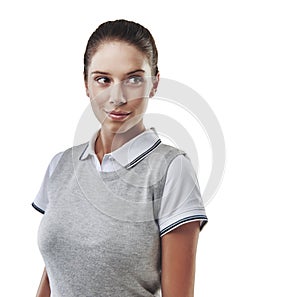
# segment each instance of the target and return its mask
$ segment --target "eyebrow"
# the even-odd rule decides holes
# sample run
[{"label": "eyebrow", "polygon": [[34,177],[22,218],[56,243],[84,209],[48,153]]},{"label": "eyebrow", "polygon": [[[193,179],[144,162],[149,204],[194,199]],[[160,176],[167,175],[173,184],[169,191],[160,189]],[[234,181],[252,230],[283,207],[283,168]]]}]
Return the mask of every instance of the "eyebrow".
[{"label": "eyebrow", "polygon": [[[110,74],[109,72],[99,71],[94,71],[90,73],[93,74],[99,74],[106,75],[110,75]],[[138,70],[134,70],[127,73],[126,75],[130,75],[137,72],[141,72],[145,73],[145,70],[141,69],[136,69]]]}]

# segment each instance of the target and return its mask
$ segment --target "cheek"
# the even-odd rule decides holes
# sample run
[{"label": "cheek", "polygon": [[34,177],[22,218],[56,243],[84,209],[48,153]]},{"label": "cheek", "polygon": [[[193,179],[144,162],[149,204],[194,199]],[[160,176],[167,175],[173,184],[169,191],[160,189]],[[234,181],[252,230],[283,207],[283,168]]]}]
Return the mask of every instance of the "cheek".
[{"label": "cheek", "polygon": [[91,103],[94,107],[95,106],[101,107],[102,106],[109,100],[110,96],[110,92],[107,90],[100,90],[95,88],[91,88],[90,87],[89,92]]},{"label": "cheek", "polygon": [[138,113],[142,113],[146,110],[148,101],[148,99],[144,98],[138,98],[140,99],[136,99],[128,101],[127,104],[129,105],[131,110],[134,110],[138,112]]},{"label": "cheek", "polygon": [[124,97],[129,101],[144,98],[148,98],[152,89],[153,85],[151,80],[147,78],[143,78],[145,79],[144,83],[140,86],[136,87],[132,86],[123,86],[122,89]]}]

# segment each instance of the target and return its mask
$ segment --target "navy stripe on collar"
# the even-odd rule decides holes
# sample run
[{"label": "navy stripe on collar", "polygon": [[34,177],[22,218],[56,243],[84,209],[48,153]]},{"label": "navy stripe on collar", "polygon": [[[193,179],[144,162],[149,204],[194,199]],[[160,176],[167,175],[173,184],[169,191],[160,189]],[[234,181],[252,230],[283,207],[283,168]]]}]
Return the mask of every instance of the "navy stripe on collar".
[{"label": "navy stripe on collar", "polygon": [[146,157],[151,152],[161,143],[161,141],[159,138],[152,146],[143,153],[136,158],[124,167],[127,169],[129,169],[133,167],[140,161]]},{"label": "navy stripe on collar", "polygon": [[87,143],[86,146],[83,151],[79,157],[79,160],[81,160],[81,159],[88,147],[89,143]]}]

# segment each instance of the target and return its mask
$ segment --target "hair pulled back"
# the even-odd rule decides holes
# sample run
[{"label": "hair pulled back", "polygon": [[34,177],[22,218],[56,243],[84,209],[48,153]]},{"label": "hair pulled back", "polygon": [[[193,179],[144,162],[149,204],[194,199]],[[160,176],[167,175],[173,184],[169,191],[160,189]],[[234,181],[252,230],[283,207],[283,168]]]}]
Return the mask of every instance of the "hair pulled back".
[{"label": "hair pulled back", "polygon": [[110,21],[103,23],[93,32],[88,41],[85,52],[84,57],[84,78],[87,82],[88,71],[93,55],[95,54],[101,44],[108,41],[122,41],[134,46],[144,54],[147,58],[149,62],[151,69],[152,75],[155,76],[158,72],[158,53],[154,39],[151,34],[150,31],[141,25],[132,21],[120,19],[121,20]]}]

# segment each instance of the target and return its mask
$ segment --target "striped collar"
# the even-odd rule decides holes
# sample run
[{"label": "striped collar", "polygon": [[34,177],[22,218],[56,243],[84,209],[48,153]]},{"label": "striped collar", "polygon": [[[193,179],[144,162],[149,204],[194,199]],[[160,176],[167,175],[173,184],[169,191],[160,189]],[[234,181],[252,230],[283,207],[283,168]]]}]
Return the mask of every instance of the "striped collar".
[{"label": "striped collar", "polygon": [[[108,154],[105,154],[104,157],[107,156],[111,157],[117,161],[121,166],[128,169],[134,166],[143,159],[155,149],[161,142],[161,141],[154,127],[151,127],[140,134],[133,138],[117,149]],[[89,155],[96,156],[94,148],[95,142],[97,138],[99,131],[98,129],[92,136],[89,141],[86,145],[82,153],[79,158],[81,160],[85,160]]]}]

